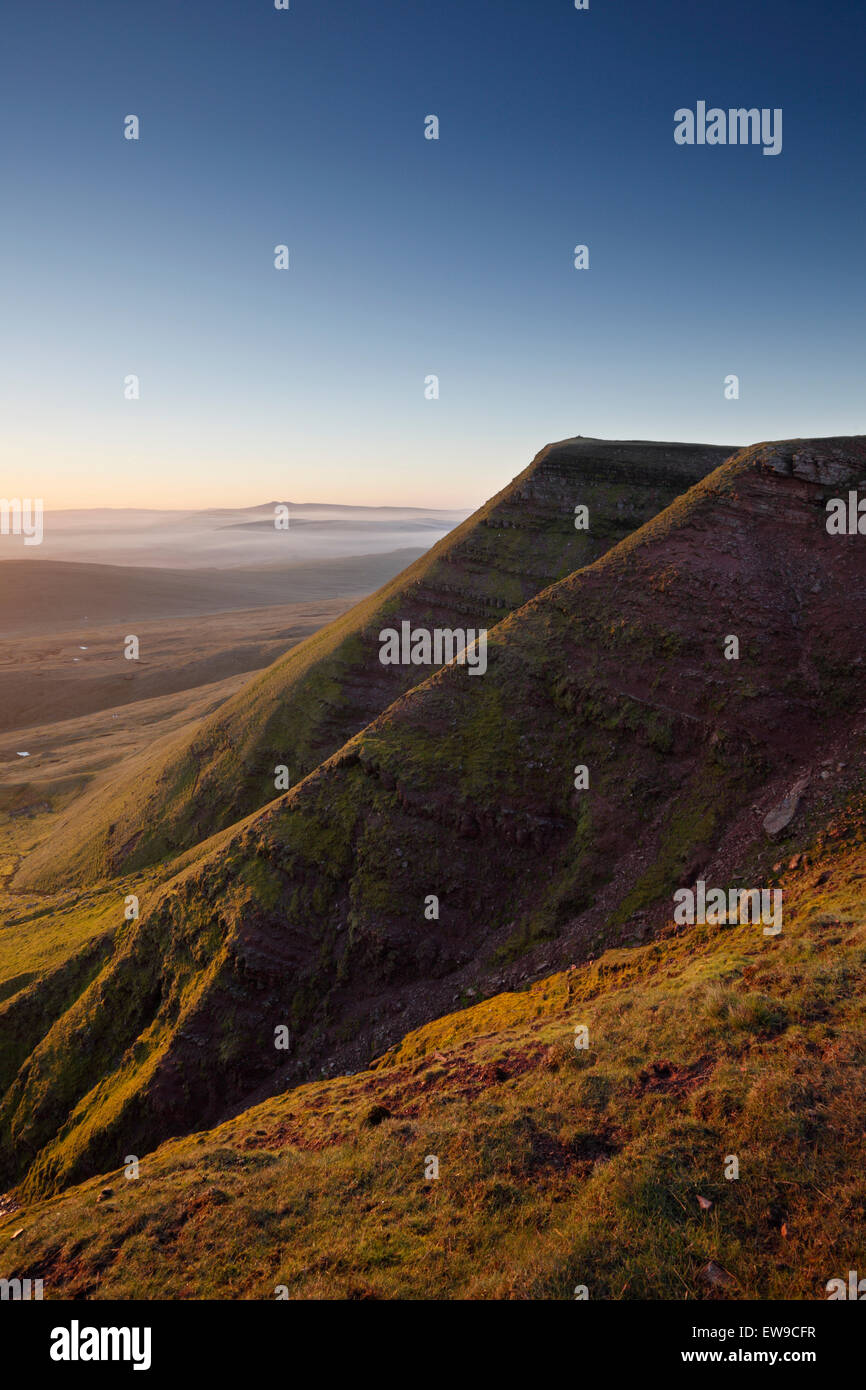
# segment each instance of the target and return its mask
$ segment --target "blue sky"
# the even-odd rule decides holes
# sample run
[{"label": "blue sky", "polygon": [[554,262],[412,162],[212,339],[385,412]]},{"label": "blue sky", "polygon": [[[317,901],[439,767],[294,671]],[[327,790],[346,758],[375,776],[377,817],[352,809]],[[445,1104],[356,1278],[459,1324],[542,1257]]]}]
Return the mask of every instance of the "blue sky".
[{"label": "blue sky", "polygon": [[[46,506],[241,506],[269,499],[472,506],[505,484],[546,441],[574,434],[745,443],[772,437],[864,431],[864,18],[848,1],[697,4],[692,0],[593,0],[583,13],[569,0],[293,0],[287,13],[265,0],[154,0],[45,6],[6,0],[0,93],[0,272],[3,495],[44,497]],[[784,151],[773,159],[753,147],[677,147],[673,139],[675,109],[708,105],[783,108]],[[141,377],[141,400],[123,400],[126,374]],[[123,140],[123,118],[140,116],[141,140]],[[590,270],[573,269],[575,244],[590,246]],[[273,247],[290,246],[291,269],[274,270]],[[424,116],[439,115],[440,141],[424,140]],[[439,375],[440,400],[424,400],[424,378]],[[740,400],[724,400],[727,374],[740,376]]]}]

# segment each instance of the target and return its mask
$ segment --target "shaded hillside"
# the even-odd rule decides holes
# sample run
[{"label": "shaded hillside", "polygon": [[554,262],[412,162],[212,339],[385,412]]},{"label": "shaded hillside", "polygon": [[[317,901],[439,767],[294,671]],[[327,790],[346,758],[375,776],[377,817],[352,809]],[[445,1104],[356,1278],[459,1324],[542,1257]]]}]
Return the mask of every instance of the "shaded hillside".
[{"label": "shaded hillside", "polygon": [[[160,745],[151,756],[120,768],[116,785],[79,802],[43,847],[27,861],[16,883],[22,887],[50,887],[135,869],[188,847],[274,799],[276,766],[286,766],[292,782],[299,781],[427,673],[417,667],[382,666],[378,660],[378,631],[403,620],[432,628],[489,627],[549,584],[592,561],[653,516],[723,460],[731,450],[713,446],[647,443],[617,443],[579,438],[547,447],[511,484],[407,570],[343,617],[295,648],[201,726],[196,735]],[[574,513],[577,504],[589,507],[589,531],[575,529]]]},{"label": "shaded hillside", "polygon": [[[788,909],[785,934],[770,941],[750,927],[695,927],[641,949],[608,951],[593,964],[446,1016],[408,1036],[364,1073],[308,1085],[260,1104],[215,1130],[169,1143],[141,1159],[136,1181],[117,1168],[48,1202],[31,1204],[0,1219],[0,1275],[43,1278],[45,1299],[238,1299],[444,1298],[573,1300],[580,1284],[592,1299],[824,1299],[828,1281],[865,1266],[862,1119],[866,1102],[866,941],[864,823],[861,795],[843,828],[828,816],[821,837],[797,839],[810,864],[779,879]],[[574,1049],[575,1024],[588,1028],[588,1048]],[[739,1177],[730,1181],[730,1154],[738,1159]]]},{"label": "shaded hillside", "polygon": [[[833,777],[818,779],[816,763],[862,743],[860,669],[866,631],[866,557],[861,538],[827,535],[823,502],[866,478],[866,440],[856,438],[763,445],[742,452],[598,561],[546,590],[496,627],[489,641],[489,670],[480,680],[453,664],[410,691],[289,794],[204,846],[119,934],[111,962],[33,1051],[7,1091],[0,1112],[2,1173],[9,1182],[31,1167],[27,1190],[45,1190],[154,1147],[160,1138],[221,1117],[257,1091],[360,1065],[404,1032],[509,979],[641,934],[669,915],[673,888],[698,876],[760,886],[771,853],[761,821],[810,765],[804,808],[832,795]],[[291,1029],[290,1057],[274,1048],[274,1029]],[[590,789],[574,791],[573,768],[589,767]],[[739,637],[740,660],[724,659],[730,635]],[[424,917],[429,895],[439,898],[439,919]]]}]

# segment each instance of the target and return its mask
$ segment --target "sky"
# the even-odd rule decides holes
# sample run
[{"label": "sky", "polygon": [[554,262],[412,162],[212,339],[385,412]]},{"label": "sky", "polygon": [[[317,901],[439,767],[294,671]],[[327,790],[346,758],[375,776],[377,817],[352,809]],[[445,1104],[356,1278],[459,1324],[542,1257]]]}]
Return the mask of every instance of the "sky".
[{"label": "sky", "polygon": [[[0,68],[0,447],[2,496],[43,498],[47,508],[242,506],[277,501],[473,507],[505,485],[549,441],[575,435],[744,444],[770,438],[864,432],[864,19],[850,0],[735,0],[712,6],[689,0],[594,0],[580,12],[567,0],[293,0],[286,12],[267,0],[149,0],[44,5],[5,0]],[[783,152],[765,157],[760,147],[676,145],[674,111],[710,106],[783,109]],[[140,140],[124,139],[124,118],[139,116]],[[574,269],[575,245],[589,246],[589,269]],[[275,246],[289,246],[289,270],[274,268]],[[439,140],[424,139],[426,116],[439,117]],[[141,399],[124,399],[124,381],[137,375]],[[739,377],[739,399],[725,399],[725,377]],[[425,380],[439,377],[439,399],[425,398]]]}]

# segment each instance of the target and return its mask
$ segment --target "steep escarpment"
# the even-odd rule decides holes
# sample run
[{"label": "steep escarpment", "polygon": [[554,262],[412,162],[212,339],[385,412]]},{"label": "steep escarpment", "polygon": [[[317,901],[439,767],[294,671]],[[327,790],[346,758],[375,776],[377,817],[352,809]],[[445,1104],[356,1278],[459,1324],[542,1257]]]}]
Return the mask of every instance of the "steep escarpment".
[{"label": "steep escarpment", "polygon": [[[724,460],[732,450],[714,446],[604,441],[578,438],[546,447],[512,483],[412,566],[369,599],[292,650],[202,724],[193,737],[183,735],[118,768],[116,782],[78,801],[47,841],[23,865],[14,882],[21,889],[94,882],[104,876],[134,870],[183,850],[273,800],[276,767],[285,768],[289,786],[299,781],[429,672],[414,666],[384,666],[377,660],[379,630],[404,621],[433,628],[489,627],[551,583],[594,560],[665,507]],[[588,507],[589,529],[575,527],[575,506]]]},{"label": "steep escarpment", "polygon": [[[2,1175],[39,1192],[109,1166],[165,1137],[217,1119],[262,1091],[363,1064],[370,1054],[475,992],[499,988],[509,969],[541,974],[553,959],[580,959],[670,913],[671,891],[700,873],[726,882],[745,867],[765,872],[762,852],[776,855],[761,822],[792,782],[814,773],[827,748],[862,745],[861,655],[866,634],[866,554],[860,537],[827,534],[825,500],[860,487],[866,475],[866,441],[842,438],[757,446],[737,455],[597,561],[546,589],[491,630],[486,675],[449,665],[410,690],[284,797],[214,839],[201,857],[170,881],[119,936],[111,961],[22,1065],[0,1108]],[[274,1046],[280,1028],[287,1029],[288,1052]]]}]

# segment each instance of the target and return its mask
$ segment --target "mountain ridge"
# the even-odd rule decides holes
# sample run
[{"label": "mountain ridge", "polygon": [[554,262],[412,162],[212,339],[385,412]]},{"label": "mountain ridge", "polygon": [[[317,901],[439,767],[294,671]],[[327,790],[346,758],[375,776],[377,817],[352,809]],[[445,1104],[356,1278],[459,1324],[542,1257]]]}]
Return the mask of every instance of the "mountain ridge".
[{"label": "mountain ridge", "polygon": [[[751,803],[772,800],[829,741],[854,735],[861,700],[855,661],[863,647],[866,565],[856,541],[827,535],[822,511],[827,489],[860,479],[866,455],[863,437],[754,446],[737,454],[634,534],[504,618],[488,635],[488,674],[475,681],[459,666],[445,667],[411,689],[283,797],[197,848],[121,936],[111,964],[34,1050],[3,1099],[2,1118],[15,1147],[2,1153],[6,1174],[32,1160],[27,1190],[38,1193],[96,1170],[119,1145],[144,1146],[248,1103],[260,1087],[295,1085],[317,1068],[356,1069],[373,1050],[445,1010],[454,992],[494,988],[511,961],[538,975],[557,958],[586,959],[624,931],[638,937],[668,912],[673,887],[712,867],[722,845],[733,836],[737,864],[773,852]],[[273,1029],[289,1026],[293,1046],[287,1063],[274,1056]],[[576,761],[593,772],[589,794],[569,790]],[[725,662],[723,643],[740,626],[741,662]],[[443,904],[435,926],[423,914],[430,892]],[[731,585],[718,566],[720,555],[739,578]]]},{"label": "mountain ridge", "polygon": [[[61,883],[89,881],[138,869],[185,850],[275,798],[274,768],[285,765],[293,782],[299,781],[420,678],[417,668],[383,667],[377,660],[377,631],[404,618],[431,627],[489,626],[555,579],[596,558],[728,456],[726,447],[575,439],[547,445],[516,478],[422,557],[344,616],[293,649],[205,723],[190,740],[175,740],[158,764],[137,764],[131,777],[121,768],[114,788],[79,802],[17,873],[17,888],[49,889]],[[592,509],[589,531],[574,529],[574,506],[582,501]]]}]

